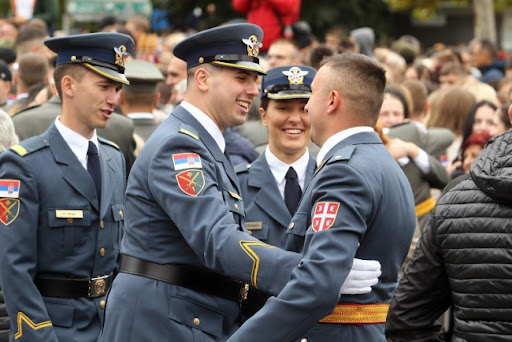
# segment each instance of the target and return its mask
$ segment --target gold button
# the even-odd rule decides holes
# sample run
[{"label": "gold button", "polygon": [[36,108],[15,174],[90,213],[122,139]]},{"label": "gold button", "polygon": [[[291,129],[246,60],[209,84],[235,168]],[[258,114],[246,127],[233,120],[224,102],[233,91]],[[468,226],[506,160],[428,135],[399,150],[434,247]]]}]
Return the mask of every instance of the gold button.
[{"label": "gold button", "polygon": [[120,217],[123,217],[124,215],[123,211],[121,209],[119,212]]},{"label": "gold button", "polygon": [[200,321],[197,317],[193,319],[194,326],[195,325],[197,326],[200,325]]},{"label": "gold button", "polygon": [[294,222],[292,222],[288,225],[290,226],[288,227],[290,230],[294,228]]},{"label": "gold button", "polygon": [[101,309],[104,309],[105,307],[105,300],[101,300],[99,304]]},{"label": "gold button", "polygon": [[248,232],[249,235],[253,235],[253,233],[250,229]]},{"label": "gold button", "polygon": [[103,248],[101,248],[99,252],[99,255],[103,257],[105,254],[105,249]]},{"label": "gold button", "polygon": [[301,342],[307,342],[307,340],[308,339],[305,338],[301,339]]},{"label": "gold button", "polygon": [[235,209],[237,209],[238,211],[239,207],[239,206],[236,202],[234,205]]},{"label": "gold button", "polygon": [[199,60],[200,65],[201,64],[204,62],[204,58],[203,57],[199,57],[198,62]]},{"label": "gold button", "polygon": [[71,56],[71,61],[75,61],[76,60],[76,56]]},{"label": "gold button", "polygon": [[103,219],[100,223],[100,228],[103,229],[104,227],[104,223]]},{"label": "gold button", "polygon": [[73,222],[73,218],[68,218],[67,221],[67,223],[72,224]]}]

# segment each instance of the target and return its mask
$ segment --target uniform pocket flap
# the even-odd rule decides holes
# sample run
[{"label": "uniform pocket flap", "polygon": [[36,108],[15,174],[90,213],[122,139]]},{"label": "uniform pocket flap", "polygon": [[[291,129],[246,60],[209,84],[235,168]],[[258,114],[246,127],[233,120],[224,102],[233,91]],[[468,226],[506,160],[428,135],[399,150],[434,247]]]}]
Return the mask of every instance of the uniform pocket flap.
[{"label": "uniform pocket flap", "polygon": [[224,315],[220,312],[198,303],[183,298],[175,297],[171,297],[169,318],[180,323],[218,337],[222,337],[222,331]]},{"label": "uniform pocket flap", "polygon": [[71,327],[73,322],[74,310],[74,306],[62,303],[49,302],[49,301],[45,299],[45,303],[49,317],[52,322],[52,325],[56,326],[65,327]]},{"label": "uniform pocket flap", "polygon": [[288,234],[292,234],[300,236],[305,236],[307,229],[309,228],[307,224],[307,218],[308,220],[307,214],[301,213],[296,213],[293,217],[291,222],[289,224],[287,232]]},{"label": "uniform pocket flap", "polygon": [[112,210],[113,216],[115,221],[124,221],[124,205],[121,203],[117,204],[113,204],[112,206]]}]

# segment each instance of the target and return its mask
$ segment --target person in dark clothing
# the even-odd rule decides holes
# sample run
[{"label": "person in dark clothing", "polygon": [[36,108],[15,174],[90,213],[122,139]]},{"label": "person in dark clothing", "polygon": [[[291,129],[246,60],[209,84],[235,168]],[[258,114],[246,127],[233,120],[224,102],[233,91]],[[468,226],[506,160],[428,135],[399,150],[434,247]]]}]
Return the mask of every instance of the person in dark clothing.
[{"label": "person in dark clothing", "polygon": [[[512,295],[510,291],[512,284],[510,267],[512,256],[508,252],[512,247],[510,218],[512,214],[512,161],[510,157],[512,150],[512,129],[492,139],[470,167],[470,173],[458,178],[448,185],[438,202],[431,219],[418,245],[392,300],[386,323],[386,337],[389,342],[420,341],[445,341],[440,325],[436,320],[451,305],[453,309],[451,315],[453,325],[451,341],[493,342],[510,341],[512,326],[509,309],[512,305]],[[512,106],[507,111],[512,120]]]}]

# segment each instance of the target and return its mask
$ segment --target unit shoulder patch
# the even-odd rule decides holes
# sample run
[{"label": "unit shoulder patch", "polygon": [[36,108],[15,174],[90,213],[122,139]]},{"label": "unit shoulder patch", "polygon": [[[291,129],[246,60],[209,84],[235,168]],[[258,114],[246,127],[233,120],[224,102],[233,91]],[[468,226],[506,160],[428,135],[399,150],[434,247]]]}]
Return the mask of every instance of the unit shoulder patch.
[{"label": "unit shoulder patch", "polygon": [[192,196],[197,196],[201,193],[204,188],[205,184],[205,180],[204,175],[202,170],[186,170],[177,174],[176,176],[178,187],[186,194]]},{"label": "unit shoulder patch", "polygon": [[316,232],[320,231],[327,230],[333,225],[336,219],[338,211],[340,204],[337,202],[318,202],[315,206],[314,214],[312,220],[312,229]]},{"label": "unit shoulder patch", "polygon": [[16,220],[18,216],[20,207],[20,202],[18,199],[8,198],[2,198],[0,201],[0,221],[3,225],[7,226]]}]

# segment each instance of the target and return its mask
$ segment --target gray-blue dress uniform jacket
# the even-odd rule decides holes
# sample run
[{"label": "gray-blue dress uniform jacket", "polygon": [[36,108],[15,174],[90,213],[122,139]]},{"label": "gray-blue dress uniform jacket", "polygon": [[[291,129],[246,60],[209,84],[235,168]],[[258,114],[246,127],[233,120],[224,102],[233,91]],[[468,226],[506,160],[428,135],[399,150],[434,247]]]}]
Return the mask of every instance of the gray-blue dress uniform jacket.
[{"label": "gray-blue dress uniform jacket", "polygon": [[94,298],[69,298],[43,297],[35,286],[34,277],[79,278],[91,278],[110,274],[115,270],[119,252],[124,216],[123,198],[125,187],[125,176],[124,159],[117,147],[99,137],[99,155],[102,175],[101,200],[97,198],[94,181],[59,133],[54,123],[44,134],[26,140],[0,155],[0,179],[20,180],[19,198],[4,199],[4,204],[9,200],[10,218],[18,216],[7,225],[0,223],[0,281],[11,322],[11,341],[80,342],[95,342],[98,338],[103,320],[105,296]]},{"label": "gray-blue dress uniform jacket", "polygon": [[[278,293],[289,279],[292,270],[300,261],[300,255],[269,246],[251,237],[241,225],[244,214],[244,209],[235,172],[231,164],[206,129],[183,107],[178,106],[173,112],[155,131],[145,144],[133,167],[129,177],[126,198],[126,227],[121,249],[122,254],[160,264],[179,264],[211,270],[232,278],[241,280],[271,293]],[[240,326],[240,303],[218,296],[146,277],[121,272],[114,281],[107,303],[105,327],[100,341],[108,342],[151,341],[224,341]],[[176,163],[182,153],[198,155],[189,168]],[[193,180],[180,185],[179,181],[188,177]]]},{"label": "gray-blue dress uniform jacket", "polygon": [[[413,194],[405,176],[376,133],[363,131],[346,138],[330,150],[306,190],[289,227],[287,249],[303,251],[303,259],[293,273],[290,281],[277,297],[271,297],[260,311],[245,323],[228,341],[244,342],[248,341],[283,342],[294,341],[301,337],[320,320],[331,313],[338,302],[366,304],[389,303],[397,283],[397,272],[407,254],[415,226],[415,215]],[[362,342],[385,341],[384,323],[355,325],[345,324],[319,324],[308,333],[308,339],[325,341]],[[371,293],[355,296],[339,295],[339,289],[351,268],[354,257],[380,261],[383,272]],[[320,202],[325,202],[326,208],[338,204],[337,213],[333,215],[318,216],[319,223],[315,232],[312,218]],[[325,225],[329,217],[331,226]]]},{"label": "gray-blue dress uniform jacket", "polygon": [[[265,151],[261,156],[251,164],[239,164],[235,168],[240,185],[246,213],[245,223],[252,236],[271,245],[281,248],[285,248],[286,238],[286,232],[292,217],[280,193],[275,179],[265,157]],[[305,183],[305,187],[309,184],[316,168],[316,163],[314,158],[310,156],[306,172]]]}]

